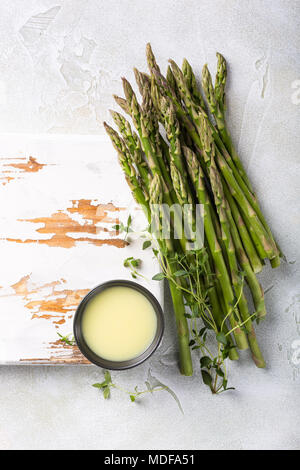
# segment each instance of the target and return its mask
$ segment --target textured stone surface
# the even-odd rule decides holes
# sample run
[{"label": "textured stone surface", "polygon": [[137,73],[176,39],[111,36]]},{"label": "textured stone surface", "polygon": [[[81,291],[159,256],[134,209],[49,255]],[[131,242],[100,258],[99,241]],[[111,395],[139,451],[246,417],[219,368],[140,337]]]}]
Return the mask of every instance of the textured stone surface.
[{"label": "textured stone surface", "polygon": [[160,350],[149,363],[131,371],[113,374],[119,383],[130,388],[143,383],[150,365],[156,376],[175,390],[185,411],[184,417],[167,393],[146,397],[141,403],[131,404],[127,397],[116,391],[112,400],[105,402],[90,385],[101,378],[101,371],[93,367],[0,367],[0,448],[107,448],[123,448],[256,449],[299,449],[300,370],[299,213],[299,113],[300,97],[299,28],[299,2],[278,0],[218,1],[166,1],[122,0],[117,1],[33,0],[2,0],[0,7],[0,129],[5,132],[103,133],[101,121],[108,118],[107,109],[112,105],[111,92],[121,92],[119,77],[123,74],[132,79],[132,66],[145,67],[144,46],[150,40],[160,63],[165,66],[168,56],[180,61],[186,55],[198,73],[206,60],[215,71],[215,51],[220,50],[229,60],[228,112],[234,139],[253,180],[268,219],[289,261],[276,271],[266,268],[260,278],[265,288],[272,287],[267,296],[268,316],[259,329],[258,336],[269,367],[264,371],[256,370],[247,354],[243,353],[241,363],[229,365],[230,383],[236,386],[236,390],[213,398],[201,383],[198,372],[192,379],[180,377],[177,372],[171,337],[174,326],[167,303],[168,331]]}]

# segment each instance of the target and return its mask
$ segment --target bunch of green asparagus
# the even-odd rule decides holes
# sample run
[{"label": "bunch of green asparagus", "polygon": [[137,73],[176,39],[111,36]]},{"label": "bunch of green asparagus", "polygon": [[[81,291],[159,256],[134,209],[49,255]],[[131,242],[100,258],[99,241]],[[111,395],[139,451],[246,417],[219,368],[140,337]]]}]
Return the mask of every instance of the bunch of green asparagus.
[{"label": "bunch of green asparagus", "polygon": [[[119,132],[103,123],[118,153],[119,161],[135,200],[142,206],[149,224],[154,216],[153,207],[159,205],[180,208],[187,204],[195,208],[199,204],[203,206],[204,245],[191,249],[188,235],[181,229],[182,219],[176,209],[172,214],[173,237],[157,239],[158,249],[152,248],[160,263],[162,272],[154,278],[159,279],[166,278],[169,282],[176,320],[178,336],[180,369],[182,374],[190,376],[193,372],[191,349],[200,349],[200,365],[204,382],[216,393],[227,389],[226,357],[236,361],[239,357],[238,349],[250,348],[256,367],[265,367],[264,359],[258,345],[253,324],[259,322],[266,314],[263,290],[255,275],[261,271],[266,259],[270,260],[272,267],[279,266],[282,254],[263,215],[252,186],[232,142],[225,120],[225,90],[227,69],[224,57],[218,53],[217,73],[214,85],[207,65],[203,67],[201,88],[198,84],[190,63],[185,59],[181,68],[171,59],[165,77],[160,71],[149,43],[146,48],[149,74],[134,69],[136,81],[143,100],[140,104],[130,83],[123,77],[124,98],[114,96],[115,100],[125,113],[129,115],[136,131],[124,116],[115,111],[110,112]],[[216,340],[217,355],[212,354],[207,345],[207,334],[211,337],[211,332]],[[192,209],[189,219],[191,233],[196,226],[196,210]],[[248,285],[253,301],[248,302],[245,293]],[[160,224],[164,215],[162,210],[159,216]]]}]

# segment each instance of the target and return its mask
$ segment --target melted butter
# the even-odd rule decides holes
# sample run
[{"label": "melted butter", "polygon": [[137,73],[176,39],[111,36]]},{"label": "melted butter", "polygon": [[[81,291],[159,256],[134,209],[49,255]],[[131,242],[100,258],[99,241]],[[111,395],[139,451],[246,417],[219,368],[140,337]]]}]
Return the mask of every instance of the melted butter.
[{"label": "melted butter", "polygon": [[152,305],[144,295],[132,288],[126,287],[110,287],[96,295],[89,301],[84,311],[82,319],[82,332],[85,340],[90,349],[101,358],[113,361],[123,361],[135,358],[141,354],[147,349],[154,339],[157,328],[157,319],[155,311]]}]

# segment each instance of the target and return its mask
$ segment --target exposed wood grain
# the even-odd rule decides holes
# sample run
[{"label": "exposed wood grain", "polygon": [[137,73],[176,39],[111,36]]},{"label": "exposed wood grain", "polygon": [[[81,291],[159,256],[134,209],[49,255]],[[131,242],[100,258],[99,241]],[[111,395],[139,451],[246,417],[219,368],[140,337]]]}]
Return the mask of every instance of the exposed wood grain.
[{"label": "exposed wood grain", "polygon": [[24,157],[16,158],[0,158],[0,174],[1,172],[0,180],[2,181],[2,185],[5,185],[15,179],[19,179],[24,177],[24,173],[35,173],[41,170],[46,164],[39,163],[36,158],[31,156],[28,158]]},{"label": "exposed wood grain", "polygon": [[77,346],[72,346],[67,344],[60,340],[57,341],[49,343],[48,349],[49,351],[49,358],[37,358],[21,359],[20,362],[25,363],[42,364],[46,365],[59,364],[91,364],[81,353]]},{"label": "exposed wood grain", "polygon": [[[34,229],[39,234],[52,235],[47,238],[37,238],[24,239],[8,237],[4,240],[17,243],[37,243],[46,245],[50,247],[56,247],[71,248],[79,243],[84,242],[90,243],[98,246],[105,245],[109,245],[121,248],[127,245],[127,242],[118,238],[106,238],[104,239],[96,238],[97,234],[105,232],[112,237],[116,234],[116,231],[99,224],[100,222],[104,224],[120,223],[118,217],[109,217],[108,212],[118,212],[125,209],[116,207],[112,204],[101,204],[93,200],[80,199],[82,200],[71,200],[71,206],[63,210],[59,210],[49,216],[33,218],[34,219],[19,219],[19,221],[28,222],[36,224],[41,224],[44,226]],[[81,234],[94,235],[95,238],[88,236],[74,237],[75,233]]]},{"label": "exposed wood grain", "polygon": [[[50,320],[57,327],[65,323],[68,315],[72,316],[81,299],[89,292],[89,289],[80,289],[74,290],[62,288],[67,281],[63,279],[40,285],[31,282],[30,274],[28,274],[20,279],[19,281],[11,286],[16,295],[22,297],[25,307],[32,313],[31,320],[37,319]],[[36,298],[37,294],[39,294],[39,298]]]}]

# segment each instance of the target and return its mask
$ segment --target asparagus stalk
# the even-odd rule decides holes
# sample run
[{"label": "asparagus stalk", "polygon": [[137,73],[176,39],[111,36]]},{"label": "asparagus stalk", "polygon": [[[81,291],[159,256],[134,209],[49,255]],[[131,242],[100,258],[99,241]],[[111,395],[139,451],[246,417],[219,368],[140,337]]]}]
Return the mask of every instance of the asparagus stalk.
[{"label": "asparagus stalk", "polygon": [[[252,296],[258,318],[265,317],[266,313],[264,298],[264,293],[262,288],[258,281],[252,268],[250,262],[243,245],[241,235],[240,237],[241,230],[241,226],[238,227],[234,219],[232,211],[229,202],[226,206],[226,211],[227,217],[229,221],[231,234],[233,239],[239,262],[239,263],[246,274],[246,280],[248,284],[251,291]],[[238,217],[238,223],[242,223]]]},{"label": "asparagus stalk", "polygon": [[[240,308],[242,309],[243,315],[242,315],[244,320],[249,318],[249,313],[246,300],[244,295],[243,293],[240,297],[239,304]],[[247,322],[246,324],[249,332],[250,329],[251,333],[251,341],[253,348],[259,356],[259,354],[260,354],[258,346],[256,348],[256,344],[254,344],[254,339],[252,332],[252,327],[251,322],[249,323]],[[237,280],[238,278],[236,273],[237,271],[237,264],[235,260],[235,271],[233,271],[232,275],[234,278],[234,284],[236,288],[237,286]],[[182,171],[182,165],[180,161],[179,164],[178,169]],[[230,245],[234,250],[233,246],[232,239]],[[174,122],[173,112],[172,114],[173,122]],[[179,179],[179,175],[177,175],[177,179]],[[167,128],[167,134],[168,132],[168,126]],[[173,169],[173,173],[175,173],[174,171]]]},{"label": "asparagus stalk", "polygon": [[[240,189],[239,194],[242,194],[242,199],[246,198],[256,213],[259,220],[258,225],[263,225],[258,229],[261,233],[262,227],[265,231],[262,240],[272,246],[268,252],[260,243],[260,233],[254,234],[255,240],[260,250],[262,259],[267,256],[271,259],[274,266],[278,263],[278,251],[270,230],[264,218],[257,201],[256,197],[253,192],[247,185],[249,182],[246,174],[243,169],[241,162],[237,170],[230,156],[218,136],[209,120],[207,115],[204,110],[203,106],[197,105],[188,89],[188,85],[182,72],[174,61],[170,61],[175,79],[179,90],[191,117],[201,135],[201,128],[205,120],[206,127],[209,126],[216,141],[220,148],[218,150],[219,155],[222,160],[222,167],[226,166],[230,168],[236,181]],[[211,112],[216,116],[216,120],[220,115],[221,111],[215,96],[213,85],[207,67],[203,68],[203,84],[210,107]],[[201,147],[201,143],[195,138],[193,130],[193,137],[197,145]],[[177,102],[177,110],[181,106]],[[163,84],[163,81],[160,76],[160,83]],[[224,152],[224,156],[222,156],[220,149]],[[223,82],[220,77],[218,83]],[[222,90],[220,95],[224,96]]]},{"label": "asparagus stalk", "polygon": [[230,207],[231,212],[241,238],[243,245],[248,257],[252,267],[254,273],[259,273],[262,269],[262,264],[255,247],[250,236],[247,228],[234,199],[233,198],[229,189],[226,182],[225,182],[223,186],[226,198]]},{"label": "asparagus stalk", "polygon": [[[198,88],[196,78],[192,68],[187,59],[184,59],[183,62],[182,68],[182,72],[185,78],[188,89],[192,96],[193,100],[196,104],[197,105],[204,110],[205,110],[205,103],[201,93]],[[174,76],[175,81],[176,83],[176,80]]]},{"label": "asparagus stalk", "polygon": [[[182,291],[172,281],[174,274],[179,268],[174,258],[169,255],[173,255],[173,248],[170,240],[160,240],[159,242],[166,245],[168,252],[168,256],[166,256],[166,261],[168,269],[168,274],[170,279],[169,284],[173,305],[176,322],[179,346],[180,370],[183,375],[190,376],[193,374],[193,370],[189,342],[189,331],[186,317],[185,316],[185,309]],[[150,205],[162,204],[163,199],[162,194],[163,194],[160,175],[156,174],[153,178],[150,185]]]},{"label": "asparagus stalk", "polygon": [[[179,124],[176,118],[176,114],[174,108],[171,103],[164,99],[162,101],[163,114],[165,117],[165,124],[167,136],[170,143],[171,171],[171,175],[176,194],[179,201],[182,206],[185,204],[191,204],[193,199],[189,189],[189,185],[187,179],[181,150],[180,139],[180,133]],[[217,325],[220,329],[222,326],[222,316],[219,303],[216,292],[215,286],[209,289],[209,297],[213,307],[213,314]],[[204,281],[207,287],[208,277],[211,276],[211,268],[208,261],[205,263],[206,273],[206,277]],[[230,350],[230,357],[233,361],[238,359],[238,354],[235,348]],[[195,230],[196,221],[192,219],[190,222],[191,227]],[[223,327],[224,331],[228,332],[227,327]],[[230,344],[233,344],[231,337],[230,339]]]},{"label": "asparagus stalk", "polygon": [[217,52],[216,54],[218,59],[217,68],[217,70],[215,82],[215,88],[214,88],[216,100],[221,112],[224,113],[225,111],[226,106],[225,97],[225,90],[227,75],[227,69],[226,62],[224,58],[221,54]]},{"label": "asparagus stalk", "polygon": [[239,327],[240,317],[237,307],[233,307],[234,303],[234,295],[231,286],[231,284],[227,269],[222,253],[222,251],[217,239],[211,215],[211,209],[210,202],[205,189],[204,178],[204,174],[194,153],[189,148],[184,148],[184,152],[188,165],[188,170],[199,200],[204,206],[204,226],[205,234],[207,238],[211,254],[215,264],[219,280],[225,300],[227,313],[232,312],[229,316],[229,320],[234,331],[234,335],[236,340],[237,346],[241,349],[248,349],[248,344],[246,336],[243,330]]},{"label": "asparagus stalk", "polygon": [[[234,163],[234,167],[237,169],[236,176],[240,185],[244,191],[250,203],[255,210],[272,241],[275,243],[272,233],[261,210],[252,186],[240,159],[232,142],[232,140],[225,123],[225,89],[227,73],[227,68],[225,58],[219,53],[217,53],[218,63],[215,83],[215,87],[213,87],[210,73],[206,65],[203,67],[202,78],[203,87],[209,104],[210,110],[215,117],[217,126],[222,140]],[[280,260],[279,256],[282,256],[281,251],[277,244],[278,252],[271,262],[272,267],[276,267],[280,265]]]},{"label": "asparagus stalk", "polygon": [[254,241],[260,251],[262,258],[267,257],[271,259],[275,256],[278,251],[273,241],[269,236],[258,216],[239,185],[230,167],[225,159],[214,143],[213,136],[205,115],[201,114],[198,117],[201,123],[199,127],[199,132],[201,140],[201,146],[203,150],[205,163],[210,164],[210,156],[212,152],[214,153],[219,169],[227,183],[233,196],[243,213],[245,218],[248,220],[253,231],[256,236]]},{"label": "asparagus stalk", "polygon": [[[187,108],[197,128],[203,147],[203,138],[209,137],[210,144],[215,146],[221,171],[224,173],[225,178],[231,180],[229,184],[233,185],[238,201],[242,203],[244,212],[246,209],[247,217],[253,217],[252,222],[256,227],[255,233],[257,232],[256,242],[260,248],[262,258],[266,257],[275,258],[278,254],[278,250],[273,239],[269,228],[266,229],[263,217],[255,196],[249,189],[235,167],[228,153],[224,149],[207,115],[201,106],[197,106],[193,100],[182,72],[174,61],[170,60],[174,76],[179,90]],[[203,70],[203,85],[211,111],[217,118],[220,113],[219,107],[215,95],[210,75],[206,66]],[[224,157],[220,150],[212,140],[215,138],[224,152]],[[262,243],[259,242],[262,235]]]},{"label": "asparagus stalk", "polygon": [[238,264],[235,249],[230,230],[230,226],[227,215],[230,211],[229,206],[224,196],[222,182],[215,165],[214,159],[212,157],[210,169],[210,179],[219,216],[220,221],[224,235],[224,240],[232,282],[238,302],[239,310],[247,332],[247,335],[250,347],[255,364],[259,367],[265,367],[265,363],[256,339],[256,337],[249,313],[247,301],[244,292],[243,283],[240,282]]},{"label": "asparagus stalk", "polygon": [[149,168],[146,161],[144,159],[140,141],[136,133],[132,131],[130,124],[121,114],[111,110],[111,114],[115,122],[119,129],[128,148],[131,152],[133,162],[137,167],[141,177],[147,189],[149,186]]}]

